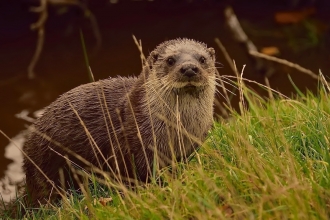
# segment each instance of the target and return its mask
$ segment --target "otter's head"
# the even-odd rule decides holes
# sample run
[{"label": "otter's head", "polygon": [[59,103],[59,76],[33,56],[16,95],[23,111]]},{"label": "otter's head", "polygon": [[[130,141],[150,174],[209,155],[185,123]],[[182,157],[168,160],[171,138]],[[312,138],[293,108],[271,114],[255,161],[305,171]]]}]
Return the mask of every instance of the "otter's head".
[{"label": "otter's head", "polygon": [[213,87],[215,84],[215,52],[213,48],[209,48],[203,43],[188,39],[176,39],[174,40],[166,41],[158,46],[155,50],[151,52],[147,60],[149,70],[149,77],[152,78],[153,83],[157,82],[157,84],[167,90],[170,90],[176,93],[194,93],[202,91],[208,87]]}]

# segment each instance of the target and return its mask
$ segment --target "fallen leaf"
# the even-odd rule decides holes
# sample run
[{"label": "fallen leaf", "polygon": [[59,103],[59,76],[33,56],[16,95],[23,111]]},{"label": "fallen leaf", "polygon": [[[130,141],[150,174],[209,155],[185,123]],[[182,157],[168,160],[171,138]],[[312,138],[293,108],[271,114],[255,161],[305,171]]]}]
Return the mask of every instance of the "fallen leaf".
[{"label": "fallen leaf", "polygon": [[279,49],[276,47],[272,46],[270,47],[263,47],[260,51],[261,53],[272,56],[277,55],[280,53]]},{"label": "fallen leaf", "polygon": [[230,205],[226,204],[224,205],[222,205],[221,208],[220,208],[223,213],[224,213],[225,217],[232,217],[234,213],[234,211],[232,207]]},{"label": "fallen leaf", "polygon": [[299,11],[281,12],[279,12],[275,13],[275,21],[278,23],[284,24],[288,24],[297,23],[303,20],[316,12],[315,8],[306,8]]},{"label": "fallen leaf", "polygon": [[100,203],[104,206],[106,206],[109,201],[110,203],[113,199],[111,197],[107,198],[100,197],[99,200]]}]

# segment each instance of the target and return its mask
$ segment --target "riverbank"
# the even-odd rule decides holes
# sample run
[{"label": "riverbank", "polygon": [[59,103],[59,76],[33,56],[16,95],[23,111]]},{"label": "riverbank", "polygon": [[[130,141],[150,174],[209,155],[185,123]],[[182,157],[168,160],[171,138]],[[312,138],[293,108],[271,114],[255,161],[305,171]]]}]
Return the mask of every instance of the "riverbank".
[{"label": "riverbank", "polygon": [[214,129],[210,132],[208,140],[189,163],[176,165],[170,174],[167,169],[158,171],[158,177],[154,182],[140,188],[133,192],[108,181],[101,186],[94,180],[86,193],[74,193],[66,198],[59,206],[53,207],[49,206],[29,212],[26,217],[33,219],[149,219],[221,219],[231,216],[238,219],[330,219],[330,175],[329,171],[330,155],[329,145],[330,119],[329,87],[320,83],[318,94],[302,93],[293,99],[275,93],[267,102],[243,86],[239,86],[245,97],[245,102],[240,101],[243,111],[239,114],[230,108],[232,117],[228,120],[215,123]]}]

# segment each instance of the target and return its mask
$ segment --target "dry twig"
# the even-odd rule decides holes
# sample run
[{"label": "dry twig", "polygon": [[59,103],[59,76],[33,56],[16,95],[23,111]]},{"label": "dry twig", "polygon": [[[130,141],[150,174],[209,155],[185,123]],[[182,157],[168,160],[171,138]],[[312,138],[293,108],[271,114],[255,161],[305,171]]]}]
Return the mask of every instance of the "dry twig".
[{"label": "dry twig", "polygon": [[273,75],[275,71],[273,67],[271,67],[269,63],[267,63],[263,60],[257,57],[254,57],[249,54],[250,51],[258,51],[257,48],[245,33],[231,7],[227,7],[224,12],[228,27],[229,27],[233,35],[236,40],[237,41],[244,46],[246,51],[251,59],[254,63],[255,65],[255,69],[260,73],[266,77],[269,77]]},{"label": "dry twig", "polygon": [[275,57],[260,53],[256,51],[249,51],[249,53],[253,56],[265,59],[272,61],[288,66],[292,68],[294,68],[303,73],[304,73],[317,80],[321,80],[322,81],[320,77],[316,74],[310,70],[307,69],[295,63],[290,62],[284,59],[282,59]]},{"label": "dry twig", "polygon": [[45,36],[45,26],[48,16],[48,5],[74,5],[78,7],[83,11],[85,16],[90,20],[94,35],[97,43],[96,48],[98,49],[101,45],[102,40],[101,36],[96,19],[92,12],[88,8],[86,5],[78,0],[40,0],[40,6],[36,7],[31,7],[30,10],[31,12],[40,13],[38,21],[32,24],[31,27],[32,30],[38,30],[38,37],[36,49],[31,61],[28,67],[28,78],[31,79],[35,77],[35,73],[34,70],[37,63],[40,57],[43,48]]}]

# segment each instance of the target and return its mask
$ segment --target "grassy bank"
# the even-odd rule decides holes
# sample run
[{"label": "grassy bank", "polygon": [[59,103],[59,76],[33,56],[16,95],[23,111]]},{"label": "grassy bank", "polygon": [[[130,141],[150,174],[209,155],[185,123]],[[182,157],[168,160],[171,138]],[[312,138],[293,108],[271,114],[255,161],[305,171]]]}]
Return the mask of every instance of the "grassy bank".
[{"label": "grassy bank", "polygon": [[[135,192],[120,190],[125,196],[120,196],[111,184],[107,183],[109,187],[99,187],[95,181],[89,193],[69,197],[60,207],[48,207],[27,214],[27,218],[54,219],[170,219],[221,219],[232,215],[236,219],[330,219],[330,176],[329,172],[330,154],[329,144],[330,120],[330,103],[326,88],[322,87],[318,95],[302,95],[295,99],[275,98],[275,100],[266,102],[251,93],[245,93],[250,108],[241,114],[232,112],[232,119],[215,124],[214,129],[210,132],[208,140],[188,164],[180,164],[173,169],[171,174],[165,170],[160,171],[161,184],[156,182],[141,188]],[[234,210],[233,215],[230,208]]]}]

